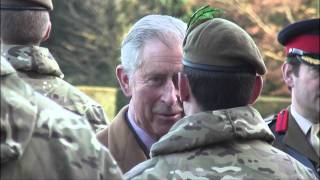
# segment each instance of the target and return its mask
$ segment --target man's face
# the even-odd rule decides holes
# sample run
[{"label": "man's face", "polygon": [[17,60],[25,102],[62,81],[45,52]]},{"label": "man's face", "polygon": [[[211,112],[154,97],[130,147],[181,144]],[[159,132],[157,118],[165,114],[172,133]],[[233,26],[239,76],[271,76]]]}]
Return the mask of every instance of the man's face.
[{"label": "man's face", "polygon": [[320,89],[319,84],[320,86],[319,71],[319,67],[306,65],[302,63],[301,63],[298,77],[294,75],[292,77],[293,82],[292,91],[292,102],[296,108],[299,113],[305,117],[310,118],[313,120],[319,121],[320,107]]},{"label": "man's face", "polygon": [[173,124],[182,117],[182,108],[178,97],[177,82],[177,75],[182,69],[182,42],[178,41],[172,43],[171,47],[168,47],[159,40],[151,40],[146,43],[143,51],[142,64],[133,75],[130,80],[129,84],[132,97],[130,103],[130,108],[133,108],[133,114],[139,126],[148,132],[153,138],[157,139],[166,134]]}]

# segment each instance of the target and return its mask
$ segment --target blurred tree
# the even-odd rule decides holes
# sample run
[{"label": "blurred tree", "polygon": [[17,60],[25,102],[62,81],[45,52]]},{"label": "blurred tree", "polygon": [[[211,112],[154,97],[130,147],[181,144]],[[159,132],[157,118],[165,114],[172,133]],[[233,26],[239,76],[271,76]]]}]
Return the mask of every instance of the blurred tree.
[{"label": "blurred tree", "polygon": [[66,1],[54,1],[54,10],[51,15],[53,27],[52,36],[46,44],[52,51],[65,75],[66,80],[74,84],[96,85],[113,86],[117,83],[114,74],[114,68],[117,63],[117,57],[118,59],[120,38],[116,19],[118,14],[115,7],[114,1],[88,0],[84,1],[74,0],[70,0]]}]

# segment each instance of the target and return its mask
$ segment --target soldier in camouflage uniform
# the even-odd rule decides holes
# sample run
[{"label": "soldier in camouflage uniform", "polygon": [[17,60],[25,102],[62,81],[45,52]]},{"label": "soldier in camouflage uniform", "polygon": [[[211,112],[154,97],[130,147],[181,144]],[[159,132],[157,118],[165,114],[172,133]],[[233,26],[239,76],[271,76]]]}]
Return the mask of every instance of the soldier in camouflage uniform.
[{"label": "soldier in camouflage uniform", "polygon": [[[293,158],[268,144],[275,139],[270,130],[263,120],[260,114],[249,104],[254,102],[261,92],[262,84],[261,75],[265,74],[266,68],[258,49],[249,35],[236,24],[221,18],[205,18],[190,25],[183,46],[184,53],[183,62],[184,66],[183,73],[179,74],[179,89],[186,116],[175,124],[166,135],[151,147],[151,159],[136,166],[124,176],[128,179],[260,179],[316,179],[311,170],[305,167]],[[196,17],[211,10],[209,6],[197,12]]]},{"label": "soldier in camouflage uniform", "polygon": [[19,76],[32,86],[37,91],[53,100],[68,110],[87,118],[93,129],[96,131],[105,127],[107,123],[105,114],[101,106],[89,97],[61,78],[64,76],[57,63],[47,48],[38,46],[41,42],[47,39],[50,33],[51,25],[48,11],[52,10],[53,8],[51,0],[1,0],[1,55],[10,62],[13,67],[17,70]]},{"label": "soldier in camouflage uniform", "polygon": [[1,179],[40,179],[38,180],[48,179],[122,179],[122,174],[116,163],[107,149],[99,143],[91,129],[89,124],[84,118],[77,115],[62,108],[54,102],[36,92],[19,77],[11,65],[1,55],[1,147]]}]

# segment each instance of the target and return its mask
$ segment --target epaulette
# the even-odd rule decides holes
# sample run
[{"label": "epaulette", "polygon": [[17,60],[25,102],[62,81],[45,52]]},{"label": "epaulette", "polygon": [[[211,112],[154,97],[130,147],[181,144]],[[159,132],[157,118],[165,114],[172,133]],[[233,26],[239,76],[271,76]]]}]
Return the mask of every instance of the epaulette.
[{"label": "epaulette", "polygon": [[288,125],[288,113],[289,115],[288,109],[284,109],[280,111],[277,116],[276,125],[275,131],[278,133],[285,133],[287,131]]}]

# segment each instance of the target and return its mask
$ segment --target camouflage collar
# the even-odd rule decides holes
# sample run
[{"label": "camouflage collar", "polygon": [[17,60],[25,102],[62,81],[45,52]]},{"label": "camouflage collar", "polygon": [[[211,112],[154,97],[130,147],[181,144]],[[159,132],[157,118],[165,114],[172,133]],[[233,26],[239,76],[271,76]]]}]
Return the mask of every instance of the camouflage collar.
[{"label": "camouflage collar", "polygon": [[205,146],[217,144],[223,142],[236,140],[257,139],[264,141],[270,142],[274,140],[274,136],[262,118],[258,111],[256,111],[253,107],[247,106],[241,107],[198,113],[184,118],[178,121],[170,130],[170,131],[151,147],[151,156],[153,157],[161,154],[165,154],[188,150]]},{"label": "camouflage collar", "polygon": [[1,44],[1,55],[10,62],[13,67],[17,70],[28,71],[32,71],[36,73],[57,76],[61,78],[64,76],[59,67],[59,66],[47,48],[39,47],[40,46],[24,45],[11,45]]}]

